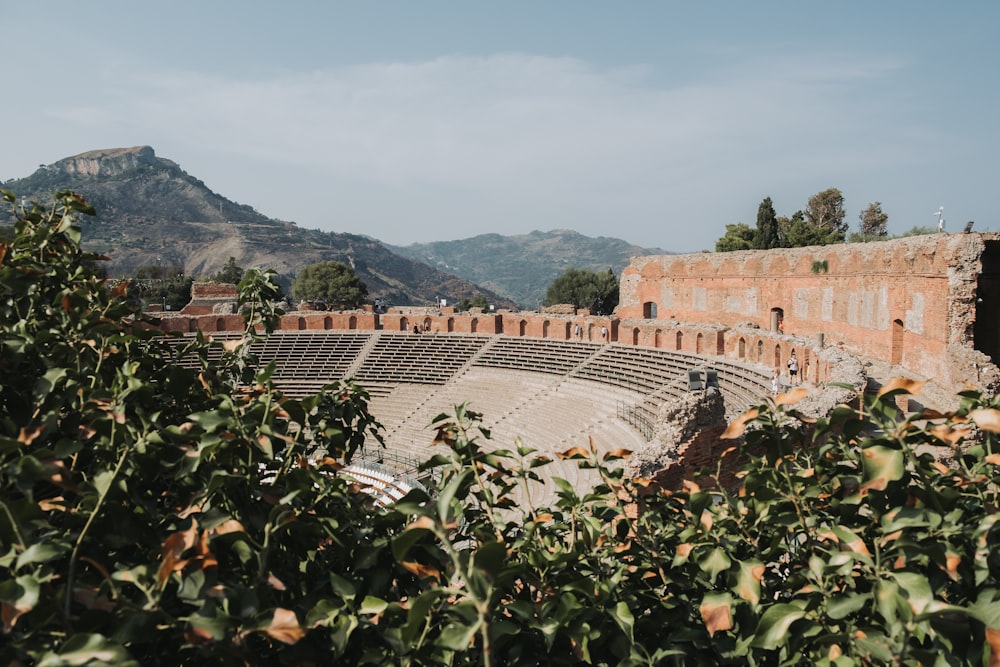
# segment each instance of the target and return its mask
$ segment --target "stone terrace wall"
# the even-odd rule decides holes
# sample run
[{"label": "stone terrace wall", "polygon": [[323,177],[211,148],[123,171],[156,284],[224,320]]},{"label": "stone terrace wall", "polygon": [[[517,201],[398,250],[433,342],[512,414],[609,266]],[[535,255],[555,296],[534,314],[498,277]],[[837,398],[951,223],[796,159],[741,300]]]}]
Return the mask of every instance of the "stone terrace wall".
[{"label": "stone terrace wall", "polygon": [[[757,251],[636,257],[622,273],[618,315],[625,321],[684,321],[767,332],[779,338],[793,334],[802,340],[840,344],[856,354],[897,364],[914,372],[955,385],[970,377],[971,368],[956,368],[956,350],[971,351],[977,282],[986,237],[995,241],[1000,235],[962,234],[936,234],[882,242]],[[738,357],[739,336],[735,330],[725,334],[725,354]],[[743,337],[750,358],[755,359],[758,341]]]}]

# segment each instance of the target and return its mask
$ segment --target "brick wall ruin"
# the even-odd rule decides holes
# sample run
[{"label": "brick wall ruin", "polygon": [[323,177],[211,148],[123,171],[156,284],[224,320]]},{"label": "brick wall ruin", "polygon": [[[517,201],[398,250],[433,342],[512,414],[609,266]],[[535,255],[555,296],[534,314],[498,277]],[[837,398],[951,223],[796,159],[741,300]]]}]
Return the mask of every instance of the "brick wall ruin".
[{"label": "brick wall ruin", "polygon": [[[621,280],[620,325],[642,341],[650,339],[650,330],[672,322],[698,323],[723,327],[721,353],[780,366],[787,357],[788,344],[813,349],[835,344],[862,356],[887,362],[955,387],[968,380],[978,385],[997,343],[996,316],[988,323],[988,313],[998,313],[991,286],[997,282],[993,269],[1000,242],[999,234],[935,234],[881,242],[756,251],[636,257],[623,272]],[[785,350],[774,349],[786,341]]]},{"label": "brick wall ruin", "polygon": [[[833,379],[825,350],[835,349],[891,364],[925,378],[934,379],[951,392],[968,382],[995,391],[1000,383],[1000,373],[990,359],[1000,351],[1000,234],[932,234],[881,242],[760,251],[636,257],[621,275],[621,302],[614,317],[593,316],[584,310],[560,312],[510,311],[456,313],[453,308],[397,307],[379,315],[370,308],[354,311],[293,311],[280,318],[281,330],[349,329],[494,334],[566,340],[605,341],[738,359],[784,370],[787,358],[795,350],[805,380],[823,382]],[[180,331],[242,331],[242,320],[235,313],[234,286],[195,282],[192,302],[179,313],[163,313],[162,329]]]}]

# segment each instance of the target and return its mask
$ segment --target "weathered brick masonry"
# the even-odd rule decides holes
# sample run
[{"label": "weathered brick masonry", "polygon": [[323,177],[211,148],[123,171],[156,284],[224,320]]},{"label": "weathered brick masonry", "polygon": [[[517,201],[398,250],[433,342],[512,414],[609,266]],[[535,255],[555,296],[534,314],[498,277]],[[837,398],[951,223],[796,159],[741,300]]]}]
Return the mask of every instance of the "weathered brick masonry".
[{"label": "weathered brick masonry", "polygon": [[[614,317],[595,317],[586,312],[487,312],[455,313],[453,308],[397,307],[382,315],[367,309],[344,312],[296,310],[281,317],[280,329],[339,329],[448,332],[614,342],[741,359],[782,369],[793,350],[798,354],[801,376],[816,383],[831,380],[830,365],[822,350],[835,346],[864,357],[891,363],[955,391],[967,382],[996,391],[1000,374],[992,361],[1000,352],[1000,234],[931,234],[882,242],[757,251],[636,257],[621,275],[621,301]],[[178,313],[164,314],[162,328],[185,331],[229,331],[242,329],[242,320],[235,312],[235,288],[229,284],[195,283],[191,304]]]},{"label": "weathered brick masonry", "polygon": [[648,337],[651,328],[675,322],[721,326],[717,344],[723,354],[781,366],[787,358],[789,335],[812,340],[806,350],[838,344],[859,355],[888,362],[956,388],[966,381],[980,385],[997,372],[990,362],[1000,347],[998,320],[1000,313],[1000,234],[937,234],[872,243],[771,250],[636,257],[621,276],[620,329],[631,330],[636,337]]}]

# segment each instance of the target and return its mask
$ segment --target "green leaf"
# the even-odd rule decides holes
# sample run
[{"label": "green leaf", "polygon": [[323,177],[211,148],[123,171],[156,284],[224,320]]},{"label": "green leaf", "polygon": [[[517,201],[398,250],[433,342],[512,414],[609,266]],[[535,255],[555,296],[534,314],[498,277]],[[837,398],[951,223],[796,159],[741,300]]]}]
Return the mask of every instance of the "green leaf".
[{"label": "green leaf", "polygon": [[78,634],[70,637],[66,641],[57,655],[48,654],[38,663],[38,667],[71,667],[87,665],[89,667],[101,667],[113,665],[117,667],[139,667],[139,663],[132,659],[124,647],[111,641],[99,634]]},{"label": "green leaf", "polygon": [[727,570],[730,566],[732,561],[723,549],[716,547],[705,556],[698,561],[699,567],[709,575],[711,583],[714,584],[719,573]]},{"label": "green leaf", "polygon": [[392,539],[392,551],[394,558],[398,561],[404,560],[412,547],[419,541],[432,533],[429,528],[415,527],[411,526],[397,536]]},{"label": "green leaf", "polygon": [[412,644],[421,633],[424,626],[429,622],[434,604],[446,594],[441,589],[435,588],[424,592],[412,601],[407,616],[407,621],[402,630],[402,639],[407,645]]},{"label": "green leaf", "polygon": [[67,554],[70,550],[68,545],[62,542],[50,541],[33,543],[18,556],[15,569],[19,569],[31,564],[47,562],[57,559]]},{"label": "green leaf", "polygon": [[366,595],[362,601],[358,610],[359,613],[364,614],[377,614],[383,612],[388,607],[388,603],[383,599],[370,595]]},{"label": "green leaf", "polygon": [[792,624],[805,616],[805,612],[794,605],[783,603],[779,603],[769,607],[760,618],[752,644],[754,646],[766,649],[773,650],[786,643],[789,630]]},{"label": "green leaf", "polygon": [[476,552],[474,559],[475,566],[487,574],[494,578],[496,577],[506,564],[507,554],[507,546],[502,542],[489,542],[481,546]]},{"label": "green leaf", "polygon": [[866,482],[862,488],[869,489],[884,490],[889,482],[901,479],[905,470],[905,458],[902,451],[879,445],[863,448],[862,453]]},{"label": "green leaf", "polygon": [[466,480],[472,473],[471,469],[465,468],[462,472],[454,476],[441,491],[437,502],[438,515],[442,521],[447,522],[450,516],[451,503],[461,487],[465,484]]},{"label": "green leaf", "polygon": [[54,388],[59,381],[66,376],[66,368],[51,368],[40,378],[36,380],[33,392],[33,396],[34,400],[39,401],[43,400]]},{"label": "green leaf", "polygon": [[826,608],[828,617],[837,620],[842,619],[859,610],[863,607],[870,601],[870,597],[858,594],[848,594],[835,596],[827,601]]},{"label": "green leaf", "polygon": [[94,476],[93,481],[95,488],[100,495],[104,495],[108,490],[115,475],[113,469],[107,469],[99,472]]},{"label": "green leaf", "polygon": [[630,642],[634,642],[634,617],[628,606],[624,601],[619,601],[610,612],[612,618],[621,630],[628,637]]}]

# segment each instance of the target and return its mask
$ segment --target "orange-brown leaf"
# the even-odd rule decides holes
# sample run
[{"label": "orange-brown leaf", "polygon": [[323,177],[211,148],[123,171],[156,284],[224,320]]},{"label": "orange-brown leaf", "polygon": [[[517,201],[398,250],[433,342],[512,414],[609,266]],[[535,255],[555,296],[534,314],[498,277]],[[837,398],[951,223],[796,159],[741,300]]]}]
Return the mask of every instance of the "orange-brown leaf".
[{"label": "orange-brown leaf", "polygon": [[725,431],[720,435],[720,439],[735,439],[740,437],[744,434],[746,425],[748,422],[756,418],[759,414],[758,408],[752,408],[743,413],[729,423]]},{"label": "orange-brown leaf", "polygon": [[440,582],[440,571],[436,568],[411,561],[400,561],[400,565],[405,569],[416,576],[430,578]]},{"label": "orange-brown leaf", "polygon": [[569,459],[579,457],[587,458],[589,452],[581,447],[574,447],[570,449],[556,454],[557,457],[561,460]]},{"label": "orange-brown leaf", "polygon": [[775,398],[776,405],[792,405],[802,400],[810,391],[808,388],[803,387],[799,387],[790,391],[778,394]]},{"label": "orange-brown leaf", "polygon": [[272,638],[287,644],[294,644],[305,636],[306,632],[299,623],[296,614],[291,610],[280,608],[276,608],[270,625],[265,629],[265,633]]},{"label": "orange-brown leaf", "polygon": [[902,377],[898,377],[892,379],[881,387],[877,394],[880,397],[887,393],[898,390],[902,390],[905,393],[912,395],[919,394],[925,382]]},{"label": "orange-brown leaf", "polygon": [[967,429],[957,429],[945,424],[938,424],[927,430],[934,436],[950,445],[954,445],[967,435]]},{"label": "orange-brown leaf", "polygon": [[713,636],[718,631],[726,631],[733,627],[730,607],[728,603],[703,603],[700,607],[700,611],[707,630]]},{"label": "orange-brown leaf", "polygon": [[990,648],[989,667],[1000,667],[1000,629],[990,628],[986,628],[986,640]]},{"label": "orange-brown leaf", "polygon": [[171,574],[175,571],[182,569],[188,562],[181,559],[181,555],[196,544],[198,531],[194,521],[189,529],[171,534],[164,543],[161,550],[162,554],[162,561],[159,569],[158,578],[158,585],[162,588]]},{"label": "orange-brown leaf", "polygon": [[1000,410],[988,408],[971,410],[969,415],[979,428],[985,431],[993,433],[1000,433]]}]

